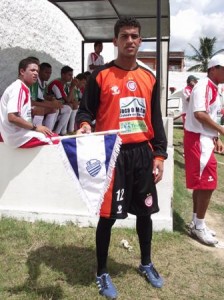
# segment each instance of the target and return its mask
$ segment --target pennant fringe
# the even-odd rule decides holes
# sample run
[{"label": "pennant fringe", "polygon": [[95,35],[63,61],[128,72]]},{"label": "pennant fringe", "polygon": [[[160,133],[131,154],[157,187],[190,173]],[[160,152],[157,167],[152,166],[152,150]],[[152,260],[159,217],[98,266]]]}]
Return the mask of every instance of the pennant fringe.
[{"label": "pennant fringe", "polygon": [[108,189],[109,188],[113,173],[113,171],[115,167],[116,161],[120,151],[120,149],[122,142],[121,138],[118,134],[116,137],[116,141],[115,142],[110,160],[107,174],[104,186],[104,188],[101,194],[99,204],[96,211],[96,214],[99,215],[100,210],[102,203],[104,199],[104,196]]}]

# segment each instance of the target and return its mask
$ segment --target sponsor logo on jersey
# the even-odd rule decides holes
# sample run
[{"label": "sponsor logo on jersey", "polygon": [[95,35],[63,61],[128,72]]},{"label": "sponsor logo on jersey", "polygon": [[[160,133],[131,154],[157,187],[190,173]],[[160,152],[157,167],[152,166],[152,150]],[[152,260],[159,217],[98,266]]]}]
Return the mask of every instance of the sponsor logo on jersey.
[{"label": "sponsor logo on jersey", "polygon": [[95,159],[93,159],[89,160],[86,164],[86,169],[91,176],[94,177],[100,172],[101,168],[101,162],[99,160]]},{"label": "sponsor logo on jersey", "polygon": [[153,199],[151,194],[148,194],[146,199],[145,200],[145,204],[147,207],[151,207],[153,203]]},{"label": "sponsor logo on jersey", "polygon": [[130,80],[130,81],[127,82],[127,88],[131,91],[135,91],[137,88],[137,86],[135,82]]},{"label": "sponsor logo on jersey", "polygon": [[143,132],[147,132],[148,130],[148,129],[144,120],[131,120],[133,121],[128,121],[120,122],[121,135],[122,134],[129,134]]},{"label": "sponsor logo on jersey", "polygon": [[136,117],[140,117],[144,118],[145,117],[146,107],[145,98],[135,97],[125,97],[120,99],[120,118]]},{"label": "sponsor logo on jersey", "polygon": [[112,86],[111,88],[111,92],[113,96],[114,95],[120,94],[120,90],[118,86],[114,85],[116,86]]}]

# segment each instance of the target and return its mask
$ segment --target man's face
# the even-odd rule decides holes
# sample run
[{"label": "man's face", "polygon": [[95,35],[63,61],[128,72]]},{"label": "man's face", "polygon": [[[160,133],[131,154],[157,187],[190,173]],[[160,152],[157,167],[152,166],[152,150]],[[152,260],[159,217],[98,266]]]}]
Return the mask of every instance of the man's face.
[{"label": "man's face", "polygon": [[101,44],[97,44],[99,45],[95,46],[95,51],[98,55],[99,54],[101,53],[103,49],[103,45]]},{"label": "man's face", "polygon": [[191,80],[190,82],[190,86],[194,87],[197,83],[199,81],[195,80]]},{"label": "man's face", "polygon": [[22,81],[28,86],[30,86],[37,81],[38,74],[39,70],[39,66],[37,64],[33,63],[34,64],[29,64],[26,70],[22,69],[20,69],[20,76]]},{"label": "man's face", "polygon": [[39,71],[39,78],[43,81],[47,81],[49,80],[52,73],[52,68],[44,68],[44,69]]},{"label": "man's face", "polygon": [[215,68],[215,75],[217,82],[215,83],[220,84],[224,83],[224,67],[220,66],[217,68]]},{"label": "man's face", "polygon": [[86,84],[86,79],[81,79],[83,80],[79,80],[79,88],[85,88]]},{"label": "man's face", "polygon": [[139,29],[135,27],[128,27],[126,26],[121,28],[117,38],[114,38],[113,43],[114,41],[114,45],[118,47],[118,54],[125,57],[131,57],[136,56],[136,55],[141,44],[141,38],[139,33]]},{"label": "man's face", "polygon": [[61,74],[63,75],[62,76],[63,81],[67,82],[71,82],[73,78],[73,73],[74,72],[70,71],[66,73]]}]

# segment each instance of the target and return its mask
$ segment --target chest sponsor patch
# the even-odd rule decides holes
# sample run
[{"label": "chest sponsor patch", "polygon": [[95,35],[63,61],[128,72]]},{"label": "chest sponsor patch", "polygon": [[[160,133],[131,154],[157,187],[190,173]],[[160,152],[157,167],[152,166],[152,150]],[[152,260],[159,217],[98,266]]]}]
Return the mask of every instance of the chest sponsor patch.
[{"label": "chest sponsor patch", "polygon": [[147,132],[148,130],[148,129],[144,120],[131,120],[133,121],[128,121],[120,122],[121,135],[122,134],[130,134],[134,133]]},{"label": "chest sponsor patch", "polygon": [[129,118],[136,117],[140,117],[144,118],[145,117],[146,107],[145,98],[135,97],[126,97],[124,98],[120,98],[120,118],[126,118],[131,117]]}]

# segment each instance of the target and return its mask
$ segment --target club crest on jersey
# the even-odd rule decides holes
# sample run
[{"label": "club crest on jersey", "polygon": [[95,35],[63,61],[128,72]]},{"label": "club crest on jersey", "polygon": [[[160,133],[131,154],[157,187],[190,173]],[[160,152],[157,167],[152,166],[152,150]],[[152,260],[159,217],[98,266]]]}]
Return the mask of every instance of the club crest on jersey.
[{"label": "club crest on jersey", "polygon": [[101,162],[99,160],[95,159],[93,159],[89,160],[86,164],[86,169],[91,176],[94,177],[100,172],[101,168]]},{"label": "club crest on jersey", "polygon": [[119,87],[115,85],[116,86],[112,86],[111,89],[112,95],[115,95],[120,94],[120,90]]},{"label": "club crest on jersey", "polygon": [[145,204],[147,207],[151,207],[153,203],[153,199],[151,194],[148,194],[145,200]]},{"label": "club crest on jersey", "polygon": [[136,83],[135,82],[130,80],[130,81],[127,82],[127,88],[131,91],[135,91],[137,87]]}]

